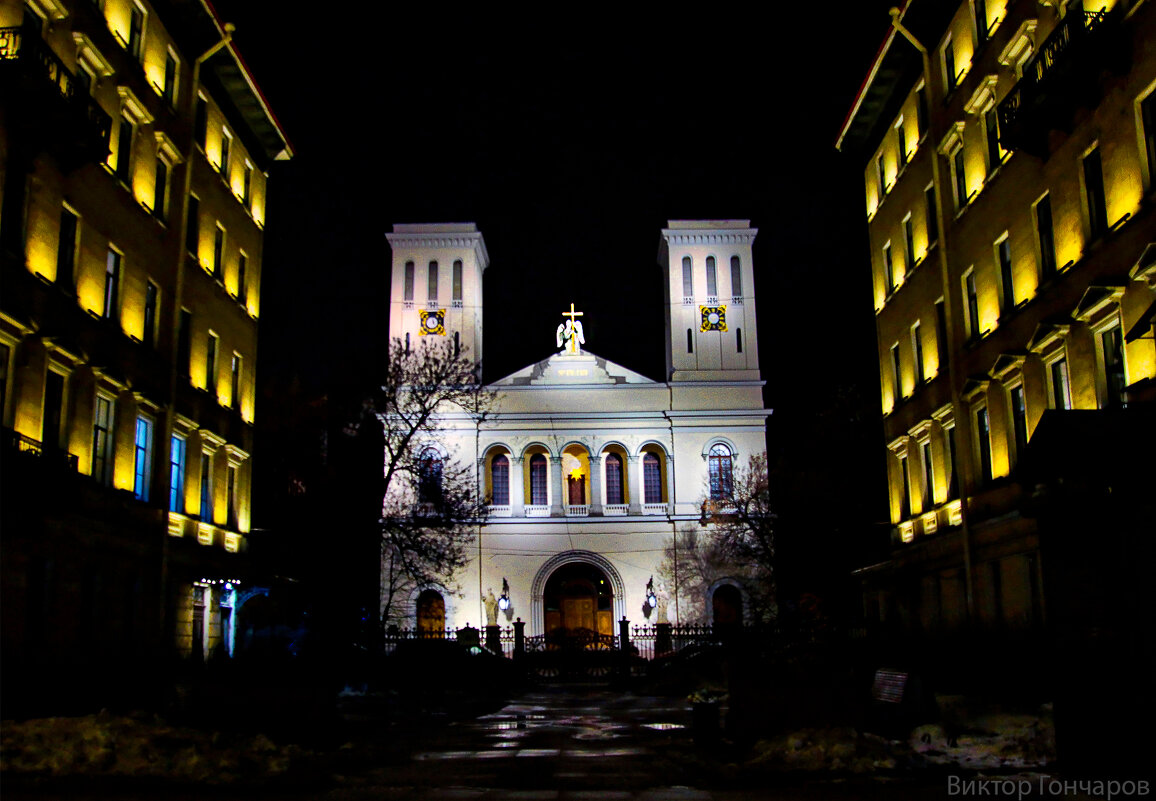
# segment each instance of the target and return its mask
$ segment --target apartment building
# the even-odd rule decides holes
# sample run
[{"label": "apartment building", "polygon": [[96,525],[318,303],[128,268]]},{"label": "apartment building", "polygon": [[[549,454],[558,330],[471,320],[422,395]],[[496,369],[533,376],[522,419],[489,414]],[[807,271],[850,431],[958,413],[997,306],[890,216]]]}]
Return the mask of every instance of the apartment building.
[{"label": "apartment building", "polygon": [[291,145],[208,0],[29,0],[0,7],[0,192],[0,395],[3,417],[3,640],[6,700],[17,683],[75,674],[113,676],[126,664],[174,653],[199,660],[231,648],[231,628],[245,589],[243,561],[249,524],[257,333],[268,173],[273,161],[291,158]]},{"label": "apartment building", "polygon": [[1086,585],[1065,585],[1060,564],[1119,546],[1113,521],[1143,521],[1137,499],[1111,484],[1097,502],[1078,494],[1097,481],[1132,481],[1138,468],[1151,477],[1156,363],[1153,335],[1156,259],[1156,8],[1141,0],[968,0],[952,3],[909,0],[895,19],[840,132],[837,147],[862,163],[880,374],[880,400],[893,537],[888,558],[856,573],[863,586],[866,617],[912,632],[945,633],[965,627],[1021,631],[1038,628]]}]

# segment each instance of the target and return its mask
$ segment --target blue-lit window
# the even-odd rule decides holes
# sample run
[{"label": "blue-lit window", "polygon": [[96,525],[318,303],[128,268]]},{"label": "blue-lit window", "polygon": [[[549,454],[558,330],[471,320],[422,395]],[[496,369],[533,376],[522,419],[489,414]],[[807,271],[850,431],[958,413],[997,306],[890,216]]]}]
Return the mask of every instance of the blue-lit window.
[{"label": "blue-lit window", "polygon": [[184,482],[186,459],[186,440],[178,435],[173,435],[171,439],[170,454],[170,493],[169,508],[171,512],[184,513]]},{"label": "blue-lit window", "polygon": [[148,501],[151,482],[152,448],[154,423],[152,419],[144,416],[138,416],[136,423],[135,445],[134,456],[134,494],[141,501]]}]

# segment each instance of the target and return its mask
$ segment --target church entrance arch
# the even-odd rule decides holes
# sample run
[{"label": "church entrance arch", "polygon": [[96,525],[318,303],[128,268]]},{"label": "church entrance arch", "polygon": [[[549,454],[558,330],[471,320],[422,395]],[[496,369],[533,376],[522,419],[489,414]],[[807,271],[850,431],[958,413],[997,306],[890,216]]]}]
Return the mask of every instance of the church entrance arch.
[{"label": "church entrance arch", "polygon": [[444,636],[446,624],[446,614],[444,597],[437,591],[430,588],[419,593],[416,603],[416,628],[421,635],[432,637]]},{"label": "church entrance arch", "polygon": [[721,584],[715,589],[712,597],[713,615],[713,622],[715,626],[736,626],[743,623],[743,600],[740,590],[732,584]]},{"label": "church entrance arch", "polygon": [[582,551],[569,551],[555,556],[542,565],[535,577],[532,586],[532,607],[531,632],[538,634],[548,634],[558,629],[577,630],[583,629],[610,636],[615,635],[615,621],[625,616],[625,589],[619,573],[606,558],[592,552]]},{"label": "church entrance arch", "polygon": [[613,594],[605,574],[597,567],[588,563],[574,562],[563,566],[554,571],[546,582],[543,601],[544,609],[545,630],[548,635],[560,629],[570,632],[581,630],[593,631],[603,635],[613,636]]}]

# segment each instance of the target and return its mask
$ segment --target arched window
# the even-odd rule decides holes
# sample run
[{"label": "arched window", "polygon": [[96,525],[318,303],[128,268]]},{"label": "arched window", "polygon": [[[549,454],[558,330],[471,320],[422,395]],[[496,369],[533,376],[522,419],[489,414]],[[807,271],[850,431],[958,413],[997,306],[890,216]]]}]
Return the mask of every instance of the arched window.
[{"label": "arched window", "polygon": [[643,460],[644,503],[651,504],[662,503],[661,471],[659,458],[656,454],[648,452],[644,455]]},{"label": "arched window", "polygon": [[403,297],[404,301],[414,301],[415,266],[413,261],[407,261],[404,266],[404,276]]},{"label": "arched window", "polygon": [[726,500],[731,498],[733,493],[732,468],[732,455],[730,450],[725,444],[715,444],[709,451],[708,460],[710,483],[710,494],[712,500]]},{"label": "arched window", "polygon": [[622,460],[620,456],[614,453],[609,453],[606,458],[605,470],[606,478],[606,494],[607,504],[615,504],[620,505],[624,503]]},{"label": "arched window", "polygon": [[530,460],[530,471],[531,505],[544,505],[548,504],[547,495],[547,460],[543,454],[534,454]]},{"label": "arched window", "polygon": [[743,297],[742,283],[741,262],[739,256],[735,255],[731,257],[731,285],[732,295],[735,299]]},{"label": "arched window", "polygon": [[682,272],[683,292],[684,298],[692,298],[694,293],[693,288],[693,279],[692,262],[690,256],[684,256],[682,260]]},{"label": "arched window", "polygon": [[442,460],[440,454],[432,448],[426,448],[419,457],[418,472],[418,499],[419,503],[436,504],[441,502],[442,488]]},{"label": "arched window", "polygon": [[438,299],[438,261],[429,261],[428,272],[428,293],[427,297],[430,302],[436,302]]},{"label": "arched window", "polygon": [[452,300],[460,304],[463,299],[462,288],[463,264],[460,259],[454,261],[452,267]]},{"label": "arched window", "polygon": [[498,455],[491,461],[491,504],[495,505],[504,506],[509,504],[509,459],[504,455]]},{"label": "arched window", "polygon": [[706,267],[707,293],[709,297],[717,297],[717,279],[716,260],[712,255],[706,258]]}]

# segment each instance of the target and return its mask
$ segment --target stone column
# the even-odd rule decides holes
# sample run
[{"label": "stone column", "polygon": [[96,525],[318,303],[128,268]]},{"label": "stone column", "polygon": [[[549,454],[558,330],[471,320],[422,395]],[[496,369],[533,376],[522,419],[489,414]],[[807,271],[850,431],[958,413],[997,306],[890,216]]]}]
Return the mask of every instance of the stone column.
[{"label": "stone column", "polygon": [[668,514],[675,514],[675,478],[674,461],[673,457],[666,457],[665,462],[666,485],[667,493],[666,498]]},{"label": "stone column", "polygon": [[641,461],[637,455],[629,455],[627,461],[627,479],[629,483],[629,499],[628,514],[633,515],[640,515],[642,511],[642,482],[640,472]]},{"label": "stone column", "polygon": [[550,513],[551,516],[563,516],[563,505],[562,500],[563,496],[562,467],[562,460],[560,454],[558,458],[548,457],[548,465],[550,484],[552,495]]},{"label": "stone column", "polygon": [[590,498],[588,498],[589,510],[589,514],[601,516],[603,513],[602,496],[602,483],[601,479],[602,467],[602,458],[600,454],[596,455],[592,454],[589,459],[590,479],[589,483],[590,487]]},{"label": "stone column", "polygon": [[524,517],[524,492],[523,469],[523,457],[510,457],[510,493],[511,515],[515,517]]}]

